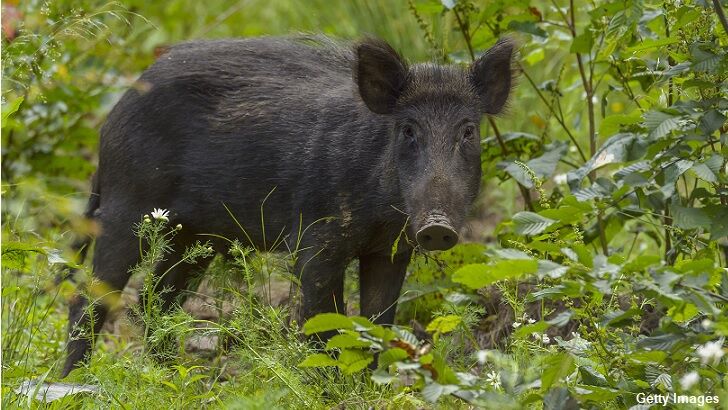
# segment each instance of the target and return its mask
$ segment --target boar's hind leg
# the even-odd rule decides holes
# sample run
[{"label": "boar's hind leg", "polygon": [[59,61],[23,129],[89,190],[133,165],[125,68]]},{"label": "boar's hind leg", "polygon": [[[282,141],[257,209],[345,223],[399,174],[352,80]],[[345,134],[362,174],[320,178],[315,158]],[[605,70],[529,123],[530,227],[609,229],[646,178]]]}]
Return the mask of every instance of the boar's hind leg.
[{"label": "boar's hind leg", "polygon": [[[137,262],[139,254],[138,245],[128,226],[124,225],[124,230],[113,230],[113,224],[102,224],[103,231],[96,241],[93,261],[94,273],[94,279],[86,289],[75,295],[69,306],[69,317],[68,340],[66,348],[67,357],[61,374],[63,378],[71,371],[88,358],[96,336],[100,332],[110,307],[110,303],[118,299],[130,276],[129,269]],[[92,298],[93,304],[89,300],[87,295]]]},{"label": "boar's hind leg", "polygon": [[411,254],[411,252],[395,255],[394,260],[387,254],[373,254],[360,257],[360,295],[361,315],[370,318],[374,318],[374,322],[380,324],[393,324],[395,316],[397,303]]}]

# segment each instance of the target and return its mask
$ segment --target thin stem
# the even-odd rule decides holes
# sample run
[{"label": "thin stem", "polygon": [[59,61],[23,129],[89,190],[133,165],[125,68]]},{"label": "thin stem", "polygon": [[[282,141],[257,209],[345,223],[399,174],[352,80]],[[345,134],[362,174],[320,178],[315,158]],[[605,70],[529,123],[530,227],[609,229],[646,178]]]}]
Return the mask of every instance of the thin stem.
[{"label": "thin stem", "polygon": [[521,65],[520,70],[529,83],[537,93],[540,98],[554,116],[554,117],[561,126],[576,148],[582,160],[586,163],[587,159],[585,154],[578,143],[566,124],[562,116],[559,115],[556,110],[553,106],[546,98],[530,76]]},{"label": "thin stem", "polygon": [[720,0],[713,0],[713,5],[720,22],[723,27],[724,31],[728,34],[728,21],[720,3]]}]

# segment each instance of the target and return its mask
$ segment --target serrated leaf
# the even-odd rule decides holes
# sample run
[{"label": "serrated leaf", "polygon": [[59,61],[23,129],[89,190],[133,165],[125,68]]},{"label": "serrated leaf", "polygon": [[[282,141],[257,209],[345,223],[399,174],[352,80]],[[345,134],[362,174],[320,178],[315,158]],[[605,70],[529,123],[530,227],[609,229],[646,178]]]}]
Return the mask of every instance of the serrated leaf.
[{"label": "serrated leaf", "polygon": [[306,335],[310,335],[316,333],[341,329],[353,329],[354,325],[352,320],[346,316],[336,313],[322,313],[310,318],[304,325],[303,330]]},{"label": "serrated leaf", "polygon": [[554,219],[547,218],[535,213],[527,211],[516,213],[512,219],[514,223],[514,229],[516,233],[523,235],[535,235],[541,233],[556,222]]},{"label": "serrated leaf", "polygon": [[317,353],[307,356],[302,362],[298,364],[298,367],[320,367],[335,366],[338,364],[336,360],[331,357],[327,354],[323,353]]},{"label": "serrated leaf", "polygon": [[359,350],[354,350],[346,349],[341,351],[338,360],[338,365],[345,374],[351,374],[362,370],[368,366],[373,360],[373,355],[372,353]]},{"label": "serrated leaf", "polygon": [[644,114],[645,125],[650,132],[649,133],[648,138],[658,139],[663,137],[679,127],[681,117],[670,114],[660,111],[650,111]]},{"label": "serrated leaf", "polygon": [[592,171],[601,167],[612,163],[621,162],[637,158],[630,158],[630,152],[637,136],[630,133],[620,133],[609,138],[597,151],[594,156],[587,161],[581,168],[567,173],[568,183],[572,191],[576,191],[579,187],[582,180]]},{"label": "serrated leaf", "polygon": [[700,129],[706,134],[710,135],[715,131],[719,129],[724,125],[726,121],[726,117],[717,110],[713,109],[704,114],[700,121]]},{"label": "serrated leaf", "polygon": [[[551,176],[554,172],[560,160],[567,151],[567,144],[559,144],[538,157],[532,159],[525,163],[528,168],[541,179],[545,179]],[[512,161],[510,162],[503,162],[498,165],[519,183],[527,188],[533,188],[534,184],[531,178],[523,167]]]},{"label": "serrated leaf", "polygon": [[453,282],[462,284],[472,289],[478,289],[487,286],[500,280],[516,278],[526,274],[535,273],[538,268],[538,264],[536,260],[515,260],[502,260],[493,265],[477,264],[471,264],[463,266],[454,273],[452,277]]},{"label": "serrated leaf", "polygon": [[683,207],[678,205],[671,205],[670,208],[672,218],[675,226],[682,229],[693,229],[701,227],[709,228],[711,222],[710,218],[704,209],[698,208]]},{"label": "serrated leaf", "polygon": [[650,169],[650,161],[640,161],[629,165],[617,171],[612,175],[617,179],[621,179],[628,175],[639,172],[642,172]]},{"label": "serrated leaf", "polygon": [[717,177],[709,167],[704,163],[697,163],[692,166],[691,170],[696,174],[698,178],[710,183],[715,183],[718,181]]}]

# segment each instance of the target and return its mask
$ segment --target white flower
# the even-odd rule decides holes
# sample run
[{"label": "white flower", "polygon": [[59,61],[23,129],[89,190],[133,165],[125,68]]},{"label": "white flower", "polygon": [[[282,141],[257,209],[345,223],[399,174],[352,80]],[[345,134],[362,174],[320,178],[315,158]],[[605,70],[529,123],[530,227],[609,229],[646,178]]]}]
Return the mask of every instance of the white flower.
[{"label": "white flower", "polygon": [[520,322],[514,322],[512,325],[514,329],[516,329],[522,325],[522,323]]},{"label": "white flower", "polygon": [[488,353],[486,350],[481,350],[477,352],[477,359],[479,363],[483,364],[485,363],[487,359]]},{"label": "white flower", "polygon": [[532,324],[536,322],[536,320],[535,319],[529,318],[528,321],[529,324]]},{"label": "white flower", "polygon": [[567,174],[563,173],[562,173],[554,176],[553,179],[556,184],[566,184],[567,182]]},{"label": "white flower", "polygon": [[532,335],[533,338],[537,340],[539,340],[543,343],[546,344],[550,343],[550,339],[546,333],[542,334],[535,332],[533,332]]},{"label": "white flower", "polygon": [[722,338],[716,341],[708,342],[702,346],[701,346],[696,349],[696,353],[700,356],[702,364],[709,364],[707,363],[717,364],[724,355],[725,353],[722,346],[725,339]]},{"label": "white flower", "polygon": [[156,208],[152,211],[151,216],[156,220],[162,220],[166,222],[170,220],[168,219],[169,213],[169,211],[165,209]]},{"label": "white flower", "polygon": [[496,390],[500,389],[501,385],[499,372],[492,371],[486,374],[486,382],[487,382],[493,386]]},{"label": "white flower", "polygon": [[688,390],[700,381],[700,377],[697,372],[693,371],[692,372],[686,373],[680,380],[680,384],[682,389],[684,390]]},{"label": "white flower", "polygon": [[702,320],[701,325],[704,329],[709,329],[712,327],[713,323],[712,321],[706,318]]}]

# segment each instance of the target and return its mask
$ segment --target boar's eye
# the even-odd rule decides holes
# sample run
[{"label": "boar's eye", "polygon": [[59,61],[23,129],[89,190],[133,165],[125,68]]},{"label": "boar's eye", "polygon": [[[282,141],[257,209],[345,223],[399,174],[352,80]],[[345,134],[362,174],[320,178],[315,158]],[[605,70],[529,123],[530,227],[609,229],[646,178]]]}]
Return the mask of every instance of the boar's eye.
[{"label": "boar's eye", "polygon": [[411,125],[405,125],[402,129],[402,134],[409,143],[415,143],[416,141],[416,137],[414,129]]},{"label": "boar's eye", "polygon": [[469,125],[464,128],[461,140],[463,141],[461,142],[468,142],[472,140],[474,138],[475,134],[475,127],[471,125]]}]

